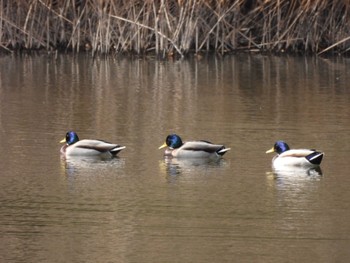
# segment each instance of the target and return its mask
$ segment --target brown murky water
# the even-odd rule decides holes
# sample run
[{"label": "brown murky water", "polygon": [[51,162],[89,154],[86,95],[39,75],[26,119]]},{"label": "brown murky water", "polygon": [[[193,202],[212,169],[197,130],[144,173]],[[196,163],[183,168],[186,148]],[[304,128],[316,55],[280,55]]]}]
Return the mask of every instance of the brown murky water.
[{"label": "brown murky water", "polygon": [[[350,60],[343,58],[321,58],[254,56],[242,54],[218,59],[214,58],[191,59],[183,61],[157,61],[151,58],[138,60],[118,59],[92,59],[88,57],[63,55],[56,58],[43,56],[0,57],[0,188],[0,262],[346,262],[350,256],[350,143],[350,70]],[[206,139],[232,148],[220,162],[206,163],[164,160],[160,147],[167,134],[176,132],[184,139]],[[271,173],[271,156],[264,153],[279,139],[287,140],[292,148],[307,147],[320,149],[326,153],[321,174],[304,171],[282,174]],[[115,160],[95,160],[75,159],[68,161],[61,160],[58,143],[71,128],[82,138],[100,138],[128,146]]]}]

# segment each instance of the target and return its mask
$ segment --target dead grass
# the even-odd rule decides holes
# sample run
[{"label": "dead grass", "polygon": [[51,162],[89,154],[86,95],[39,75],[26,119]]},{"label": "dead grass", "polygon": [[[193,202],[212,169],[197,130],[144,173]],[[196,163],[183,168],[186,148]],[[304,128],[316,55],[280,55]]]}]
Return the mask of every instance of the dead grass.
[{"label": "dead grass", "polygon": [[47,50],[70,50],[75,52],[88,51],[94,54],[125,53],[130,52],[140,54],[154,53],[162,57],[177,55],[184,56],[188,53],[214,51],[221,54],[234,51],[248,50],[253,51],[319,53],[332,52],[347,53],[350,47],[350,2],[346,0],[236,0],[232,1],[184,0],[78,0],[0,0],[0,48],[8,51],[25,49],[30,50],[42,49]]}]

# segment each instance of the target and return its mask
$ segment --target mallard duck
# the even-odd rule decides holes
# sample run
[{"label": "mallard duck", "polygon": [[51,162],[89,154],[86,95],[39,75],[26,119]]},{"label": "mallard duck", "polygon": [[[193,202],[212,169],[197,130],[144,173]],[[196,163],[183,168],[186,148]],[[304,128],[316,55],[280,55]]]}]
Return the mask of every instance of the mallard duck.
[{"label": "mallard duck", "polygon": [[165,151],[165,156],[170,156],[178,158],[208,158],[219,157],[223,156],[226,152],[230,150],[230,148],[225,148],[225,146],[221,145],[214,144],[210,142],[202,140],[198,141],[191,141],[183,142],[179,136],[175,134],[172,134],[167,136],[165,143],[158,148],[161,149],[165,147],[169,147]]},{"label": "mallard duck", "polygon": [[272,162],[274,166],[293,166],[312,167],[319,166],[323,158],[324,153],[315,150],[307,149],[291,149],[286,142],[282,141],[277,141],[274,145],[270,150],[266,151],[266,153],[276,152],[278,154],[273,158]]},{"label": "mallard duck", "polygon": [[107,142],[100,140],[96,140],[88,139],[80,140],[77,134],[73,131],[68,131],[64,139],[59,142],[62,143],[66,143],[61,148],[60,152],[67,157],[72,156],[103,156],[110,157],[115,156],[122,150],[127,147]]}]

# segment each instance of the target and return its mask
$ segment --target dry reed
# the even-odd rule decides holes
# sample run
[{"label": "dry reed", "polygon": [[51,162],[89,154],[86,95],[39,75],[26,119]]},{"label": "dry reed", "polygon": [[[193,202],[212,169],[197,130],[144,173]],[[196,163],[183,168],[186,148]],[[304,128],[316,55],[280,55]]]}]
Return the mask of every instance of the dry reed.
[{"label": "dry reed", "polygon": [[184,56],[190,52],[215,51],[222,54],[239,50],[285,52],[321,53],[333,51],[341,53],[348,52],[350,47],[350,2],[346,0],[288,0],[234,0],[230,1],[190,0],[65,0],[0,0],[0,48],[7,51],[18,50],[70,50],[77,52],[88,50],[94,54],[122,53],[129,52],[144,54],[152,52],[163,57],[175,55]]}]

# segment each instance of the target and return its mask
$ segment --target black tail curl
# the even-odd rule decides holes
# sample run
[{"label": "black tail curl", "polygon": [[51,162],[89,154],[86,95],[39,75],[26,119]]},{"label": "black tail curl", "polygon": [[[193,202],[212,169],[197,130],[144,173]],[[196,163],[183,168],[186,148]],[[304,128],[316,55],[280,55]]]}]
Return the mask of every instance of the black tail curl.
[{"label": "black tail curl", "polygon": [[323,157],[324,154],[321,152],[314,152],[305,157],[310,163],[316,165],[320,165],[322,161]]}]

